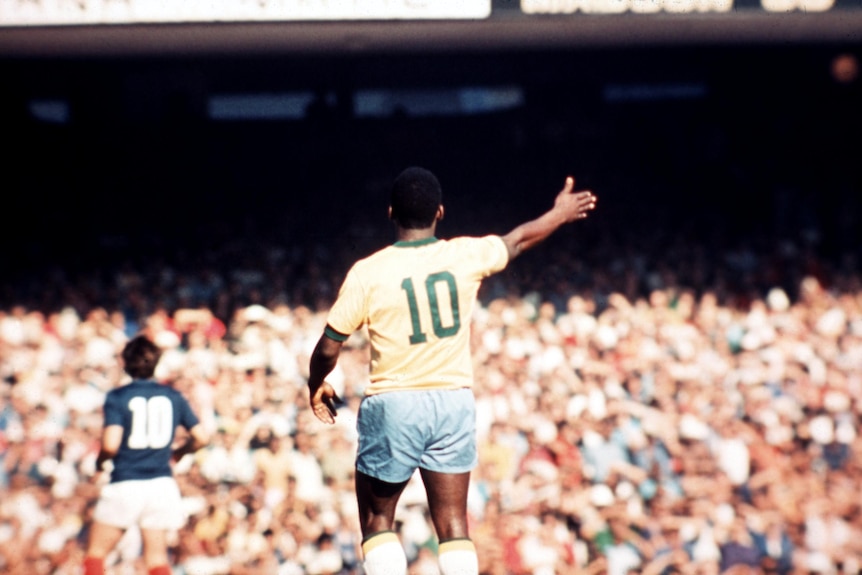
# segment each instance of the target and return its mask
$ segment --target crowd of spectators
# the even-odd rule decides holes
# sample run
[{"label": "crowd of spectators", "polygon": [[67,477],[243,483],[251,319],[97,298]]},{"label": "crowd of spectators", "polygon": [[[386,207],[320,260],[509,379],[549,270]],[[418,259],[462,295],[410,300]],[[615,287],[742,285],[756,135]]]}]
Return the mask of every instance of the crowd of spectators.
[{"label": "crowd of spectators", "polygon": [[[856,574],[862,572],[862,517],[858,493],[862,478],[862,440],[857,433],[862,401],[862,277],[853,260],[828,266],[802,243],[765,250],[739,244],[716,254],[688,242],[620,246],[585,227],[584,235],[553,240],[485,283],[472,322],[480,456],[469,496],[470,517],[483,575],[778,573]],[[324,326],[327,308],[347,261],[368,246],[353,244],[347,254],[295,251],[261,244],[238,246],[191,269],[156,261],[147,266],[131,263],[97,273],[51,277],[51,287],[0,311],[0,569],[9,574],[77,574],[98,488],[94,480],[104,394],[124,380],[116,356],[130,335],[146,331],[165,351],[156,376],[185,393],[214,437],[212,445],[176,465],[189,523],[172,535],[171,550],[176,575],[354,575],[362,572],[352,483],[356,412],[367,377],[368,351],[363,333],[352,335],[330,380],[346,401],[335,426],[323,426],[308,413],[305,381],[308,357]],[[436,575],[435,540],[421,486],[411,480],[398,509],[399,534],[408,551],[411,575]],[[140,537],[131,530],[109,560],[112,575],[132,574],[139,565]]]}]

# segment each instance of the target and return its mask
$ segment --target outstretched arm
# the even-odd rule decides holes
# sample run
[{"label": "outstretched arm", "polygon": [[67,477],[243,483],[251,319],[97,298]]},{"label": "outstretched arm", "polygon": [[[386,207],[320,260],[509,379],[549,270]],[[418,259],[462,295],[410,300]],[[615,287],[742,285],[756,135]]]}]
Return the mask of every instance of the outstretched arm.
[{"label": "outstretched arm", "polygon": [[524,251],[531,248],[544,240],[564,224],[586,218],[589,212],[595,208],[597,198],[589,191],[574,192],[575,179],[570,176],[566,179],[563,189],[558,193],[552,208],[537,218],[519,225],[502,238],[507,247],[510,261]]},{"label": "outstretched arm", "polygon": [[308,383],[309,389],[310,404],[315,415],[320,421],[330,424],[335,422],[337,395],[333,388],[324,380],[335,367],[342,346],[342,342],[335,340],[324,334],[319,340],[310,358]]}]

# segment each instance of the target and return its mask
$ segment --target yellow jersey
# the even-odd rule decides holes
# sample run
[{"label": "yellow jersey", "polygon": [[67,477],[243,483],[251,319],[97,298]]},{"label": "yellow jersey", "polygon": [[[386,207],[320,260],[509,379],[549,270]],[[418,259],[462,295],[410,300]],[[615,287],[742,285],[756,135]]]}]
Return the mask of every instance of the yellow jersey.
[{"label": "yellow jersey", "polygon": [[473,386],[473,377],[470,344],[470,324],[478,290],[483,279],[505,268],[508,262],[508,251],[500,235],[490,235],[483,237],[460,237],[449,240],[440,240],[434,237],[410,242],[398,242],[356,262],[348,272],[328,316],[326,335],[341,342],[364,324],[368,327],[371,349],[370,382],[365,395],[405,389],[453,389]]}]

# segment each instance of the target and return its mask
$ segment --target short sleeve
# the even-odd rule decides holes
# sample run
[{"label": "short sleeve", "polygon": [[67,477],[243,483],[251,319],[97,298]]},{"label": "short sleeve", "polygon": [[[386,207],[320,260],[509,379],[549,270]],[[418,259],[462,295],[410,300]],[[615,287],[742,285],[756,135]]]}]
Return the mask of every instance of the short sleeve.
[{"label": "short sleeve", "polygon": [[466,237],[457,239],[453,243],[460,254],[470,262],[469,266],[481,279],[504,269],[508,263],[509,259],[508,250],[502,238],[498,235],[488,235],[477,238]]},{"label": "short sleeve", "polygon": [[364,287],[359,279],[355,265],[347,274],[336,299],[329,312],[327,323],[336,333],[347,335],[351,334],[359,328],[367,319],[367,307]]},{"label": "short sleeve", "polygon": [[502,270],[508,265],[509,259],[508,248],[500,235],[490,235],[481,238],[485,251],[484,256],[487,260],[489,267],[487,276]]},{"label": "short sleeve", "polygon": [[199,419],[193,411],[188,401],[181,395],[179,395],[176,402],[179,415],[178,419],[178,423],[186,429],[190,429],[199,423]]},{"label": "short sleeve", "polygon": [[122,426],[124,423],[124,411],[121,404],[119,395],[115,393],[108,393],[103,408],[103,418],[105,427],[112,425],[118,425]]}]

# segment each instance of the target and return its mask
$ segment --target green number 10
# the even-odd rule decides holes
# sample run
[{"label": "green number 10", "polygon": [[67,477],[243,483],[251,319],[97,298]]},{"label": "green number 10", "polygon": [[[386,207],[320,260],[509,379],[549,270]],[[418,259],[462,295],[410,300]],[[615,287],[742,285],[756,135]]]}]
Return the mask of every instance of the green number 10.
[{"label": "green number 10", "polygon": [[[459,330],[461,325],[457,290],[455,278],[450,272],[445,271],[428,275],[425,281],[425,286],[431,313],[433,332],[439,339],[455,335]],[[406,277],[401,284],[402,289],[406,292],[411,319],[411,323],[413,332],[409,339],[411,345],[427,342],[427,336],[422,330],[416,296],[412,279]],[[436,284],[443,282],[447,285],[453,321],[451,326],[443,326],[441,317],[436,289]]]}]

